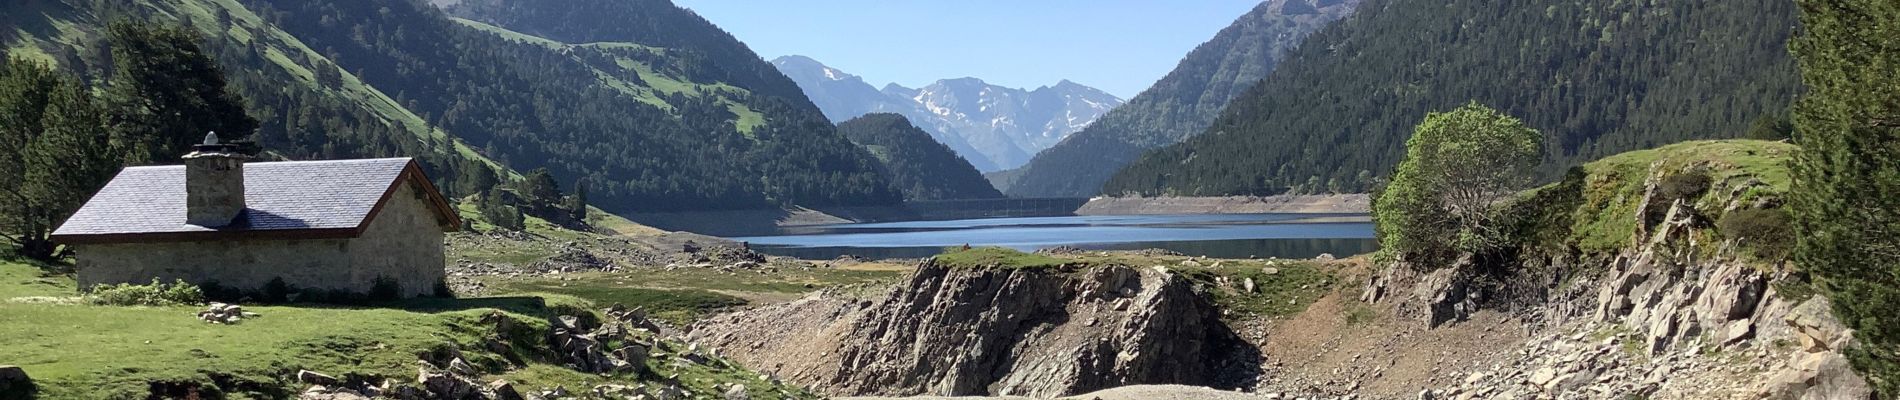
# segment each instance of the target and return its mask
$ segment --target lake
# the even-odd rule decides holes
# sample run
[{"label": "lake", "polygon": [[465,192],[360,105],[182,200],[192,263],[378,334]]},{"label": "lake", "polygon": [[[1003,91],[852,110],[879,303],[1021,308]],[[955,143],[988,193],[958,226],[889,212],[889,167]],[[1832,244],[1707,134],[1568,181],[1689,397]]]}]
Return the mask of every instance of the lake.
[{"label": "lake", "polygon": [[1340,257],[1371,252],[1377,249],[1369,217],[1364,214],[1195,214],[1191,215],[1127,215],[999,218],[934,221],[884,222],[782,227],[774,234],[730,238],[749,243],[752,249],[763,253],[809,259],[829,259],[848,254],[876,258],[919,258],[939,254],[943,248],[963,245],[1007,247],[1025,251],[1064,246],[1095,250],[1167,249],[1189,255],[1223,258],[1311,258],[1326,252]]}]

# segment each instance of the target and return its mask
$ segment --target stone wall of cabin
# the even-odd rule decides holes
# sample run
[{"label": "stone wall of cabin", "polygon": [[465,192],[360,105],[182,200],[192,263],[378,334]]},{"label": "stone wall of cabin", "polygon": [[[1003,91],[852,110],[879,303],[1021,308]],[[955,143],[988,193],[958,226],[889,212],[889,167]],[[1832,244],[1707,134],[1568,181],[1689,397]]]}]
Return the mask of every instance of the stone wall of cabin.
[{"label": "stone wall of cabin", "polygon": [[436,218],[412,184],[405,184],[374,217],[360,238],[350,239],[273,240],[236,240],[78,245],[76,249],[76,277],[82,290],[96,285],[124,283],[145,284],[156,278],[164,282],[179,280],[201,285],[212,283],[227,289],[260,290],[271,280],[280,278],[296,290],[368,293],[380,278],[396,282],[403,297],[434,295],[438,285],[445,280],[442,230],[436,223]]},{"label": "stone wall of cabin", "polygon": [[432,295],[445,279],[444,233],[435,214],[421,191],[412,183],[406,183],[392,195],[385,206],[371,221],[364,233],[350,244],[351,282],[372,282],[380,277],[394,280],[399,285],[405,297]]}]

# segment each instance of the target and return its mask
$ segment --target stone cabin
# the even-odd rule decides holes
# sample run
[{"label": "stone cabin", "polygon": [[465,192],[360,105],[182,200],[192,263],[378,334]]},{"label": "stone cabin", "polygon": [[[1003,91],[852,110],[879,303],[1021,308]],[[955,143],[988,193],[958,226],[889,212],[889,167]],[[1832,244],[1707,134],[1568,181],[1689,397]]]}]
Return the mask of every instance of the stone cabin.
[{"label": "stone cabin", "polygon": [[394,283],[402,297],[431,296],[445,281],[443,235],[460,227],[459,216],[411,158],[246,163],[248,157],[212,137],[184,157],[184,166],[127,167],[52,234],[52,239],[75,249],[77,282],[82,289],[101,284],[167,282],[177,279],[200,285],[213,284],[224,290],[260,291],[277,278],[294,290],[336,293],[368,293],[380,283]]}]

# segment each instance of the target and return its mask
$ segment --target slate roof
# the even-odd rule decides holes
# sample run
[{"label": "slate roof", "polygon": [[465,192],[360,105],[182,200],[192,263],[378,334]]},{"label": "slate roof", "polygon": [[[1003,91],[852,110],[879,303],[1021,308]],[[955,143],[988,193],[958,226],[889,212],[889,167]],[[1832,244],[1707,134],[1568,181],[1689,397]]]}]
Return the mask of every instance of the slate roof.
[{"label": "slate roof", "polygon": [[247,238],[357,237],[372,215],[404,179],[412,179],[428,192],[431,202],[443,216],[446,230],[460,222],[410,158],[324,161],[261,162],[244,164],[246,209],[228,226],[212,228],[186,224],[185,167],[181,165],[133,167],[124,169],[51,235],[54,240],[64,243],[89,243]]}]

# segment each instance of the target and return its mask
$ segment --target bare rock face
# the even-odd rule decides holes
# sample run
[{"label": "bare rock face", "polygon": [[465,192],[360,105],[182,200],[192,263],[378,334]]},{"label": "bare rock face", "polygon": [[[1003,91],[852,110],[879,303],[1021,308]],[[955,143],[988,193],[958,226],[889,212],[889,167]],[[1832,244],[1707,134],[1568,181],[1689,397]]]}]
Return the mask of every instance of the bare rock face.
[{"label": "bare rock face", "polygon": [[1051,397],[1131,384],[1167,383],[1220,386],[1217,371],[1257,370],[1222,365],[1230,360],[1258,360],[1259,356],[1219,321],[1216,309],[1186,283],[1160,268],[1094,267],[1076,270],[1050,269],[953,268],[926,262],[904,283],[879,296],[856,298],[840,293],[820,293],[798,301],[715,317],[694,327],[690,336],[700,343],[726,348],[746,365],[833,395],[1012,395]]},{"label": "bare rock face", "polygon": [[[1872,399],[1867,382],[1853,371],[1841,350],[1854,346],[1854,332],[1835,318],[1825,296],[1797,300],[1777,293],[1777,279],[1788,278],[1775,267],[1743,257],[1734,242],[1710,241],[1708,217],[1684,200],[1661,194],[1658,162],[1632,218],[1637,222],[1629,246],[1613,254],[1600,254],[1569,267],[1602,272],[1572,275],[1567,287],[1544,291],[1534,306],[1519,314],[1535,317],[1542,328],[1517,354],[1473,374],[1461,384],[1421,391],[1418,398],[1624,398]],[[1361,295],[1362,301],[1396,303],[1399,312],[1435,326],[1457,319],[1467,304],[1458,299],[1484,292],[1459,284],[1468,264],[1462,261],[1455,267],[1424,271],[1403,264],[1390,266],[1370,278]],[[1726,212],[1768,206],[1760,200],[1704,201]],[[1740,183],[1724,182],[1714,187],[1734,199],[1762,182],[1751,180]],[[1391,296],[1410,287],[1413,296]]]}]

